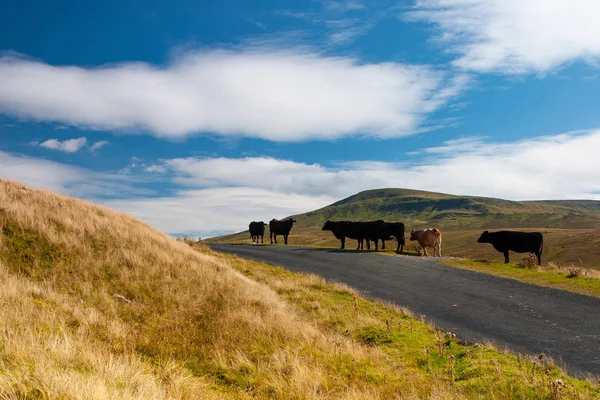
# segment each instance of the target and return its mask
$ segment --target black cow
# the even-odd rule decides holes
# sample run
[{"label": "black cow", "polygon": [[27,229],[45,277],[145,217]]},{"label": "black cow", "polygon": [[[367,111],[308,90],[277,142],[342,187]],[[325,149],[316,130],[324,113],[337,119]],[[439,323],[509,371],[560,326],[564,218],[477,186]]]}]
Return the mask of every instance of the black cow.
[{"label": "black cow", "polygon": [[392,223],[379,220],[378,221],[368,222],[364,223],[364,228],[365,237],[367,240],[367,248],[370,249],[370,240],[374,241],[376,252],[378,249],[378,241],[381,240],[382,244],[382,250],[385,250],[385,241],[394,238],[396,239],[398,243],[396,252],[401,252],[405,243],[404,231],[405,229],[404,224],[400,222],[394,222]]},{"label": "black cow", "polygon": [[388,239],[383,239],[383,237],[389,238],[394,237],[397,241],[397,252],[402,252],[405,244],[405,227],[403,223],[399,222],[384,222],[381,228],[382,234],[380,238],[382,241],[382,249],[385,249],[385,244],[384,240],[390,240]]},{"label": "black cow", "polygon": [[287,246],[288,242],[288,238],[289,234],[294,222],[298,222],[290,217],[289,219],[281,221],[280,220],[272,219],[269,223],[271,244],[273,244],[273,237],[276,245],[277,243],[276,235],[284,235],[284,241]]},{"label": "black cow", "polygon": [[250,236],[252,240],[252,243],[258,243],[258,240],[260,236],[260,242],[263,243],[264,234],[265,230],[266,223],[262,221],[258,222],[254,221],[249,224],[249,230]]},{"label": "black cow", "polygon": [[509,250],[520,253],[532,253],[536,255],[538,260],[538,264],[541,265],[541,256],[543,249],[543,235],[539,232],[524,232],[506,231],[492,232],[484,231],[478,239],[478,243],[490,243],[499,252],[504,253],[505,263],[509,263]]},{"label": "black cow", "polygon": [[378,250],[378,240],[382,240],[382,249],[385,249],[385,240],[390,240],[394,237],[398,242],[398,246],[397,251],[401,251],[405,243],[404,236],[404,223],[387,223],[382,220],[363,222],[339,221],[327,221],[321,230],[330,230],[341,243],[341,249],[345,249],[345,238],[357,239],[357,250],[362,249],[365,239],[367,243],[367,249],[370,249],[370,241],[375,241],[375,250]]},{"label": "black cow", "polygon": [[340,240],[341,244],[341,249],[345,249],[345,239],[348,238],[357,240],[357,251],[363,247],[363,241],[364,237],[362,223],[358,222],[342,221],[326,221],[322,229],[323,231],[329,230],[333,233],[336,238]]}]

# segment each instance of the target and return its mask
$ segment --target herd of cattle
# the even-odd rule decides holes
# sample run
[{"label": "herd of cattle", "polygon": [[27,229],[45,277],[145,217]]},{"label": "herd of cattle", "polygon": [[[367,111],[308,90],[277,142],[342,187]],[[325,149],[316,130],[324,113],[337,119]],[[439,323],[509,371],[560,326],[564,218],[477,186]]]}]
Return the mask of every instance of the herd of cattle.
[{"label": "herd of cattle", "polygon": [[[381,241],[381,248],[385,250],[385,241],[394,239],[398,242],[396,252],[402,252],[405,244],[405,225],[400,222],[386,222],[382,220],[364,222],[342,221],[326,221],[322,229],[324,231],[331,231],[341,244],[341,249],[345,249],[345,238],[357,240],[357,250],[364,249],[364,241],[367,247],[370,251],[372,241],[376,250],[378,250],[378,242]],[[532,253],[537,256],[538,264],[541,265],[541,256],[543,249],[543,235],[538,232],[526,232],[506,231],[492,232],[484,231],[476,242],[481,243],[490,243],[499,252],[504,253],[505,263],[509,263],[509,251],[521,253]],[[428,257],[427,248],[434,248],[434,256],[441,257],[442,233],[436,228],[412,230],[410,234],[410,241],[417,241],[424,255]],[[288,245],[288,236],[296,220],[291,218],[284,220],[271,220],[268,225],[270,232],[270,242],[277,244],[277,235],[283,235],[285,244]],[[249,225],[250,236],[253,243],[263,243],[266,223],[253,221]]]}]

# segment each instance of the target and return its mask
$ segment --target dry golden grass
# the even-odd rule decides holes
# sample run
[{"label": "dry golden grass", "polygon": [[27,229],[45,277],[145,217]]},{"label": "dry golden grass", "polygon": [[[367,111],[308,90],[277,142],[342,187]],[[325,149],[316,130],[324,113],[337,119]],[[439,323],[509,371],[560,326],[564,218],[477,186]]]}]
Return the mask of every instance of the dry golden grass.
[{"label": "dry golden grass", "polygon": [[[469,386],[453,385],[445,357],[435,359],[442,369],[423,368],[423,343],[435,349],[435,332],[397,309],[386,308],[406,319],[397,336],[402,351],[378,345],[383,329],[392,332],[388,321],[383,322],[380,314],[362,312],[375,306],[346,287],[328,285],[319,277],[272,279],[245,273],[255,264],[240,259],[217,256],[196,243],[195,248],[174,239],[129,216],[76,199],[26,187],[17,182],[0,181],[0,395],[0,399],[57,398],[118,399],[266,399],[429,399],[467,398],[474,393],[485,398],[501,392],[504,386],[487,389],[494,379],[482,378],[487,370],[477,367]],[[524,385],[507,372],[500,381],[530,393],[543,393],[535,398],[547,398],[545,386],[535,383]],[[570,380],[571,390],[581,390],[581,398],[591,398],[599,391],[590,385]],[[457,376],[464,377],[465,371],[457,370]],[[460,355],[460,346],[452,354]],[[465,365],[459,359],[457,368]]]},{"label": "dry golden grass", "polygon": [[[72,198],[29,188],[15,182],[0,181],[0,219],[1,301],[0,391],[3,398],[225,398],[340,398],[383,399],[380,387],[364,380],[350,380],[337,365],[343,358],[370,364],[390,375],[397,374],[392,366],[377,364],[377,351],[318,328],[313,322],[302,317],[270,288],[247,278],[230,267],[228,263],[211,255],[199,253],[184,243],[178,242],[130,216]],[[409,373],[394,390],[411,383]]]}]

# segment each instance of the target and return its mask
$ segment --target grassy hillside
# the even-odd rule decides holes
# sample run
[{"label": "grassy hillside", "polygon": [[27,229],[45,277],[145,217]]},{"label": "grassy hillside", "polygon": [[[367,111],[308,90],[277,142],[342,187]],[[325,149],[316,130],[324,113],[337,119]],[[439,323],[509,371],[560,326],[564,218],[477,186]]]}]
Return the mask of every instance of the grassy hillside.
[{"label": "grassy hillside", "polygon": [[567,377],[548,360],[533,362],[531,358],[513,356],[486,346],[466,346],[451,336],[440,333],[400,309],[367,301],[349,288],[324,282],[321,278],[293,274],[277,268],[214,253],[195,242],[194,247],[166,236],[136,219],[90,203],[0,180],[0,381],[0,399],[169,399],[282,399],[497,398],[500,394],[514,398],[598,398],[599,387]]},{"label": "grassy hillside", "polygon": [[[327,219],[361,221],[381,219],[388,221],[400,221],[405,223],[407,230],[429,227],[437,227],[443,231],[443,254],[499,261],[504,258],[490,246],[475,243],[482,230],[491,229],[541,230],[545,236],[544,262],[582,262],[590,268],[600,268],[600,201],[580,200],[548,201],[529,201],[519,202],[490,198],[450,195],[438,193],[400,189],[379,189],[362,192],[324,208],[295,216],[298,222],[294,226],[290,239],[291,244],[337,247],[339,243],[330,232],[322,232],[321,227]],[[248,234],[243,233],[210,239],[219,242],[248,242]],[[414,245],[407,241],[410,250],[414,250]],[[519,256],[515,254],[515,262]]]}]

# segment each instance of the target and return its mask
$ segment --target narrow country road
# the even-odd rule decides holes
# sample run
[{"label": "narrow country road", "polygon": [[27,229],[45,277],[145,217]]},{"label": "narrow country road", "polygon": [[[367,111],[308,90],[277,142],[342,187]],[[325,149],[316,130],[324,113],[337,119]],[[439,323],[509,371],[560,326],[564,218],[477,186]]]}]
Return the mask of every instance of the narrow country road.
[{"label": "narrow country road", "polygon": [[367,296],[392,302],[410,309],[417,315],[423,315],[444,330],[453,332],[463,340],[482,342],[488,340],[517,352],[535,354],[542,353],[554,357],[558,364],[566,367],[570,373],[585,373],[600,374],[600,298],[590,297],[559,290],[541,287],[517,281],[440,265],[433,258],[415,257],[393,257],[364,252],[284,246],[220,245],[210,244],[213,250],[283,267],[291,271],[318,274],[327,279],[347,284],[359,290]]}]

